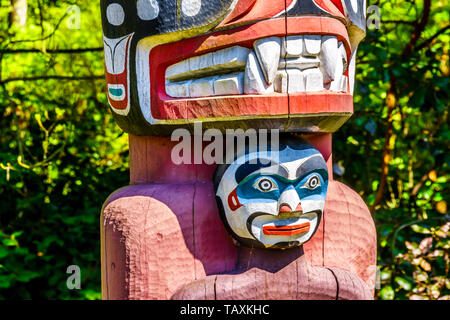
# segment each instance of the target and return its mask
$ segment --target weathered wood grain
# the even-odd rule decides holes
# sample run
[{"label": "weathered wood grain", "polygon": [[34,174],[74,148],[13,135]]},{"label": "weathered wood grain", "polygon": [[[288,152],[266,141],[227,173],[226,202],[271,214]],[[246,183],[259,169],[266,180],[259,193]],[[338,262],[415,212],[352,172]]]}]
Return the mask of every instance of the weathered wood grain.
[{"label": "weathered wood grain", "polygon": [[[372,299],[376,267],[376,235],[374,223],[368,209],[359,195],[341,183],[331,180],[329,184],[324,215],[318,233],[301,249],[281,250],[261,250],[235,246],[224,227],[217,210],[211,178],[214,166],[191,165],[184,168],[172,167],[173,172],[164,178],[158,178],[158,172],[165,172],[155,154],[164,159],[173,144],[158,138],[130,136],[132,167],[132,181],[139,184],[120,189],[108,198],[102,213],[102,290],[104,299],[239,299],[359,299]],[[331,140],[329,136],[327,142],[309,139],[324,154],[331,158]],[[146,157],[138,153],[139,147],[147,151]]]}]

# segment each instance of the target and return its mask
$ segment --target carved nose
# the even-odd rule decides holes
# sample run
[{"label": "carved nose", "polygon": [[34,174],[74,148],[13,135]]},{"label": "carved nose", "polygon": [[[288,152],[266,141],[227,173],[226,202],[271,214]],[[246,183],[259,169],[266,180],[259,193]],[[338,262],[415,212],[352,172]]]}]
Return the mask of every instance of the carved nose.
[{"label": "carved nose", "polygon": [[300,202],[301,202],[298,194],[294,187],[290,186],[283,191],[278,201],[279,207],[279,213],[297,211],[299,207],[299,205],[301,210]]},{"label": "carved nose", "polygon": [[[283,204],[280,208],[280,213],[291,212],[292,212],[292,211],[291,207],[287,204]],[[294,211],[303,211],[301,204],[302,203],[298,203],[298,204]]]}]

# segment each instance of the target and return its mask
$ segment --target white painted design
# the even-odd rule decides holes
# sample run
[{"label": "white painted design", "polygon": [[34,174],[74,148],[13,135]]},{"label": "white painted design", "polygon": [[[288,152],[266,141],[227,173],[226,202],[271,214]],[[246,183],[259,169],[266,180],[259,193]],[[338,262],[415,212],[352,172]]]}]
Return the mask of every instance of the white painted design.
[{"label": "white painted design", "polygon": [[317,35],[306,35],[304,36],[305,54],[315,56],[319,54],[321,50],[321,37]]},{"label": "white painted design", "polygon": [[355,48],[351,55],[349,64],[348,68],[349,70],[348,75],[349,73],[349,80],[350,92],[353,96],[354,90],[355,80],[356,64],[357,48]]},{"label": "white painted design", "polygon": [[113,74],[119,74],[123,73],[126,64],[127,50],[127,45],[130,35],[127,35],[120,38],[114,39],[110,39],[104,36],[103,38],[104,42],[105,56],[105,63],[107,72]]},{"label": "white painted design", "polygon": [[213,62],[214,68],[217,68],[221,70],[228,69],[232,70],[237,68],[238,69],[244,68],[246,64],[248,55],[251,51],[246,48],[238,46],[232,47],[220,50],[213,53]]},{"label": "white painted design", "polygon": [[106,16],[108,21],[111,25],[118,26],[122,25],[124,21],[125,17],[125,13],[122,6],[120,4],[116,3],[112,3],[107,7]]},{"label": "white painted design", "polygon": [[166,80],[173,81],[180,81],[184,80],[215,75],[227,71],[230,73],[238,71],[243,71],[246,65],[248,54],[251,53],[249,49],[240,46],[236,46],[214,52],[184,60],[168,67],[166,71]]},{"label": "white painted design", "polygon": [[[296,190],[293,188],[289,189],[288,189],[281,193],[281,194],[278,200],[278,212],[280,212],[280,210],[283,205],[287,205],[290,207],[291,211],[295,211],[297,207],[300,203],[300,199],[298,194]],[[295,172],[293,172],[289,171],[290,174]]]},{"label": "white painted design", "polygon": [[237,73],[218,77],[218,78],[214,83],[214,91],[216,95],[235,95],[244,93],[244,73]]},{"label": "white painted design", "polygon": [[[150,89],[152,85],[152,80],[150,74],[150,61],[149,57],[151,52],[154,47],[170,42],[172,42],[186,38],[187,36],[192,37],[195,35],[191,33],[187,33],[183,30],[169,34],[171,36],[161,35],[155,37],[150,36],[140,40],[137,45],[136,50],[136,77],[139,106],[144,119],[151,125],[158,123],[165,123],[165,120],[155,119],[152,115],[151,109],[152,107]],[[221,21],[232,12],[239,0],[234,0],[227,9],[223,11],[223,15],[217,16],[217,21],[209,21],[209,23],[217,22],[217,23]],[[196,30],[196,34],[200,34],[208,31],[210,29],[206,26],[205,26]]]},{"label": "white painted design", "polygon": [[287,93],[288,87],[288,74],[286,70],[282,69],[278,70],[276,77],[274,81],[274,88],[275,92],[282,93]]},{"label": "white painted design", "polygon": [[244,82],[244,92],[247,94],[266,94],[274,92],[274,85],[267,85],[264,76],[263,72],[258,61],[255,53],[251,52],[248,56],[248,59],[245,71]]},{"label": "white painted design", "polygon": [[[324,190],[317,190],[318,193],[311,197],[306,194],[302,200],[293,185],[283,189],[277,199],[271,198],[260,199],[256,194],[254,198],[238,197],[240,207],[232,211],[228,204],[229,196],[238,186],[235,179],[236,173],[242,163],[241,158],[245,158],[249,161],[257,158],[261,160],[272,159],[272,165],[251,173],[251,175],[261,174],[261,178],[254,181],[253,188],[257,183],[262,194],[268,191],[279,190],[277,186],[272,185],[277,181],[268,181],[281,172],[287,172],[287,179],[294,181],[299,178],[297,170],[304,162],[317,157],[317,168],[326,168],[326,164],[320,153],[316,149],[295,150],[288,147],[279,152],[273,152],[268,156],[255,152],[238,157],[226,170],[221,178],[216,194],[222,202],[226,219],[231,229],[238,237],[248,239],[255,239],[267,247],[283,242],[297,241],[302,244],[307,241],[314,235],[319,219],[317,212],[323,213],[325,202]],[[268,235],[263,232],[263,227],[286,226],[295,226],[309,223],[309,230],[300,234],[288,235]],[[292,209],[291,213],[281,211],[282,205],[287,205]],[[254,213],[259,213],[251,222],[250,231],[248,227],[249,219]],[[300,204],[303,211],[295,211]],[[310,177],[303,185],[309,184]],[[238,204],[235,199],[234,205]],[[316,189],[319,183],[317,181]]]},{"label": "white painted design", "polygon": [[358,12],[358,0],[351,0],[351,4],[353,12],[356,13]]},{"label": "white painted design", "polygon": [[320,91],[324,89],[323,82],[323,76],[319,69],[315,68],[316,69],[308,69],[304,71],[303,72],[305,79],[305,88],[306,92],[309,92]]},{"label": "white painted design", "polygon": [[[254,50],[239,46],[227,48],[181,61],[168,67],[166,71],[166,93],[175,98],[191,98],[215,96],[234,94],[260,94],[310,92],[320,91],[325,89],[337,92],[347,92],[347,83],[343,80],[347,67],[347,54],[343,43],[339,43],[337,48],[333,48],[337,38],[332,36],[301,35],[278,38],[274,37],[255,41]],[[150,93],[149,54],[152,48],[160,43],[143,40],[138,43],[136,57],[136,64],[139,101],[142,113],[147,121],[152,124],[158,121],[152,117],[150,109],[151,101]],[[105,59],[108,70],[112,68],[110,64],[112,52],[105,51]],[[182,82],[183,91],[177,87],[177,82]],[[349,85],[352,86],[352,78]],[[218,90],[213,89],[216,85]]]},{"label": "white painted design", "polygon": [[[108,94],[110,98],[111,99],[115,101],[123,101],[125,98],[126,94],[125,90],[125,86],[122,84],[108,84]],[[114,90],[121,90],[122,94],[119,96],[114,95],[111,93],[111,89]]]},{"label": "white painted design", "polygon": [[274,80],[277,73],[281,52],[281,39],[277,37],[264,38],[266,39],[257,40],[254,45],[254,50],[258,58],[258,60],[263,71],[266,81],[268,85],[272,84]]},{"label": "white painted design", "polygon": [[303,72],[297,69],[286,69],[288,77],[288,93],[295,93],[304,92],[306,91],[305,82],[305,78]]},{"label": "white painted design", "polygon": [[[340,57],[337,38],[333,36],[322,36],[322,50],[320,54],[322,63],[321,70],[323,74],[324,82],[328,83],[335,80],[335,76],[337,66],[336,65],[336,61],[342,65],[342,58]],[[342,69],[341,72],[342,75]]]},{"label": "white painted design", "polygon": [[313,68],[317,68],[321,65],[321,61],[318,57],[302,56],[297,58],[293,58],[281,59],[279,63],[278,69],[295,68],[300,70],[304,70]]},{"label": "white painted design", "polygon": [[136,5],[137,7],[137,11],[139,18],[146,21],[155,19],[158,17],[160,10],[158,0],[138,0]]},{"label": "white painted design", "polygon": [[[106,72],[115,75],[122,75],[126,70],[125,83],[108,83],[108,97],[114,101],[122,101],[128,96],[127,105],[125,109],[115,109],[112,105],[110,100],[109,103],[113,112],[125,116],[127,116],[130,110],[130,69],[129,62],[130,46],[126,43],[130,43],[134,34],[134,33],[115,39],[109,39],[103,35],[105,63]],[[110,91],[110,89],[117,89],[122,90],[122,94],[118,96],[113,95]]]},{"label": "white painted design", "polygon": [[184,15],[191,17],[195,16],[200,12],[202,4],[202,1],[200,0],[182,0],[181,3],[181,9]]},{"label": "white painted design", "polygon": [[[201,97],[225,95],[223,90],[214,91],[211,87],[211,77],[222,74],[244,73],[244,94],[272,94],[273,92],[286,93],[314,92],[326,89],[336,92],[347,92],[347,86],[343,78],[347,68],[347,54],[343,43],[338,41],[336,36],[301,35],[284,38],[273,37],[256,41],[253,51],[243,47],[237,46],[219,50],[214,52],[184,60],[168,67],[166,71],[166,85],[182,81],[194,80],[190,86],[195,86],[194,91],[191,87],[191,97]],[[215,81],[225,77],[221,75]],[[237,92],[236,86],[232,92]],[[202,90],[199,86],[205,86]]]},{"label": "white painted design", "polygon": [[282,47],[282,51],[281,56],[284,58],[291,58],[300,57],[303,53],[303,36],[289,36],[284,39]]},{"label": "white painted design", "polygon": [[181,98],[186,97],[190,97],[190,85],[192,81],[181,81],[183,82],[170,83],[166,85],[166,92],[169,96],[174,97]]},{"label": "white painted design", "polygon": [[208,78],[197,79],[192,81],[190,88],[190,97],[202,97],[213,96],[215,95],[214,90],[214,82],[219,78],[217,77],[206,77]]}]

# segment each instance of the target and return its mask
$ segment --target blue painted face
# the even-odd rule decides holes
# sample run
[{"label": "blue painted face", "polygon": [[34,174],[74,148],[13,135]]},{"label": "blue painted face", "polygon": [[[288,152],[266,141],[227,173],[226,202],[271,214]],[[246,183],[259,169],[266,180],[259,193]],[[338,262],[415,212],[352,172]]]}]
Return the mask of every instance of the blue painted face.
[{"label": "blue painted face", "polygon": [[244,204],[256,201],[264,202],[265,200],[272,201],[277,201],[285,191],[294,189],[300,199],[307,200],[324,201],[326,196],[326,181],[322,175],[328,176],[324,170],[317,170],[295,180],[289,180],[281,176],[275,175],[269,175],[253,174],[240,183],[239,184],[237,190],[237,194],[241,203]]},{"label": "blue painted face", "polygon": [[300,245],[311,239],[317,229],[320,222],[324,207],[328,183],[328,173],[325,161],[320,153],[309,144],[297,142],[297,145],[284,145],[275,157],[263,158],[270,161],[268,165],[262,165],[263,155],[257,154],[257,164],[237,160],[225,169],[220,177],[216,176],[217,189],[217,198],[220,204],[222,218],[234,237],[242,243],[251,246],[270,248],[287,248]]}]

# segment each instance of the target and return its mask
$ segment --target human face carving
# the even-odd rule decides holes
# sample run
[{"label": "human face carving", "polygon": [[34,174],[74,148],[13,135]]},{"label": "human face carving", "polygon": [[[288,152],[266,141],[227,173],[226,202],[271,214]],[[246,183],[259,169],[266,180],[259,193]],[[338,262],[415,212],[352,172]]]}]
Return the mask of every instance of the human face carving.
[{"label": "human face carving", "polygon": [[[328,182],[328,175],[325,161],[320,153],[312,146],[303,142],[289,142],[289,144],[282,144],[280,152],[272,153],[270,157],[258,153],[248,154],[236,159],[232,164],[219,167],[215,179],[217,199],[222,219],[233,237],[244,245],[256,247],[284,249],[301,245],[311,239],[319,225],[324,208]],[[242,157],[248,156],[248,161],[242,164]],[[256,160],[256,164],[250,163],[251,159]]]}]

